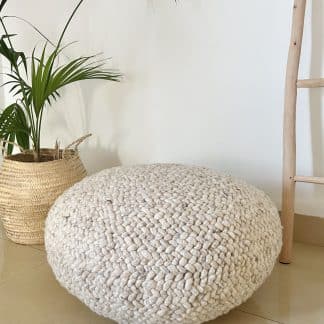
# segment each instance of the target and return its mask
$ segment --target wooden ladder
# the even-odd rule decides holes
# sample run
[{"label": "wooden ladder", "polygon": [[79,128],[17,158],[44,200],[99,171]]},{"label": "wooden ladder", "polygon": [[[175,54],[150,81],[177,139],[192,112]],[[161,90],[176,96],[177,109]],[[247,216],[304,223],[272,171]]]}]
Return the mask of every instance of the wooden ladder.
[{"label": "wooden ladder", "polygon": [[324,79],[316,79],[298,80],[298,76],[305,18],[306,0],[295,0],[293,10],[293,20],[286,75],[285,96],[284,119],[284,133],[283,182],[282,213],[281,215],[283,228],[283,246],[280,257],[280,262],[288,264],[292,261],[292,254],[295,206],[295,188],[296,182],[303,182],[317,184],[324,184],[324,177],[304,176],[296,176],[296,114],[297,92],[297,88],[311,88],[324,87]]}]

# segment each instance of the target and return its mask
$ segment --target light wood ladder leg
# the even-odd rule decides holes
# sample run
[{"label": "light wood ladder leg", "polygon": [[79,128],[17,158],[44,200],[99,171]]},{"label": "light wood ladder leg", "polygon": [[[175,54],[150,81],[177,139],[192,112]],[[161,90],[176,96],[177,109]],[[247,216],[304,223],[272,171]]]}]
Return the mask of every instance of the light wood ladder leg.
[{"label": "light wood ladder leg", "polygon": [[296,165],[296,113],[297,91],[297,86],[300,58],[305,16],[306,0],[295,0],[294,3],[292,29],[288,58],[286,79],[285,94],[284,121],[284,149],[283,172],[283,186],[282,209],[281,217],[283,228],[283,245],[280,257],[280,263],[290,263],[292,259],[292,249],[293,241],[294,219],[295,187]]}]

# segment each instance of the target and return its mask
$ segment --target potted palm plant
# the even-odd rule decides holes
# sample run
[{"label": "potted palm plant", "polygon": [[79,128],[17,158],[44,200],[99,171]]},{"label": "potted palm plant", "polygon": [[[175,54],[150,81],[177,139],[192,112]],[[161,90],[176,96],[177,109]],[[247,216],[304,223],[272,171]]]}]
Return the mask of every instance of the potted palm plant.
[{"label": "potted palm plant", "polygon": [[[60,149],[58,145],[51,149],[41,148],[41,134],[44,110],[60,98],[60,91],[67,85],[84,80],[99,79],[109,81],[119,81],[121,76],[119,72],[105,67],[105,60],[98,60],[97,55],[89,56],[81,56],[62,64],[59,60],[65,47],[63,43],[64,36],[72,20],[84,0],[80,0],[74,9],[56,43],[52,42],[36,29],[45,39],[45,43],[40,50],[35,48],[28,59],[23,51],[16,50],[13,40],[16,35],[9,32],[6,26],[6,20],[9,16],[0,16],[0,24],[3,30],[0,40],[0,56],[9,63],[10,69],[5,73],[7,80],[4,84],[15,99],[13,103],[0,112],[0,138],[2,142],[2,149],[5,154],[0,172],[0,200],[1,216],[7,236],[15,242],[25,244],[43,244],[43,231],[44,223],[48,210],[59,195],[70,186],[83,178],[87,174],[79,157],[77,147],[87,136],[83,137],[64,149]],[[7,0],[2,0],[0,4],[0,13],[2,12]],[[12,154],[15,146],[21,151],[17,154]]]}]

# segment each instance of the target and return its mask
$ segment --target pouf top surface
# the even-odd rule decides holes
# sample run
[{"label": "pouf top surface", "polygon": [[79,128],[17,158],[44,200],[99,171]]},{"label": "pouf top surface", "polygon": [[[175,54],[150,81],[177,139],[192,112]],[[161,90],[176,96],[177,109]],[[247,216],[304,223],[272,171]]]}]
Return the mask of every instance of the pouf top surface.
[{"label": "pouf top surface", "polygon": [[209,169],[172,164],[156,164],[127,167],[119,167],[105,170],[78,183],[57,200],[47,218],[45,239],[49,262],[59,282],[97,313],[116,320],[121,323],[202,323],[227,312],[247,299],[261,284],[272,270],[281,246],[281,227],[277,210],[266,194],[256,188],[228,176],[220,175]]}]

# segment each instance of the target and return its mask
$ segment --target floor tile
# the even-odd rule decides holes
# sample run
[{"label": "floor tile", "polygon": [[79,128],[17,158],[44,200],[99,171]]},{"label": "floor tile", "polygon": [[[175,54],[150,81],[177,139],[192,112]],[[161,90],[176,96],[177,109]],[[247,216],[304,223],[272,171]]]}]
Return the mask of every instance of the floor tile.
[{"label": "floor tile", "polygon": [[246,313],[240,311],[234,310],[228,314],[218,318],[218,319],[204,323],[207,324],[277,324],[277,322],[276,322],[256,316]]},{"label": "floor tile", "polygon": [[45,252],[45,245],[44,244],[42,245],[30,245],[30,247],[31,247],[38,250]]},{"label": "floor tile", "polygon": [[0,239],[0,284],[8,280],[13,276],[17,274],[24,274],[27,278],[31,272],[33,272],[34,268],[45,262],[45,254],[42,252],[32,248],[16,244],[4,239]]},{"label": "floor tile", "polygon": [[0,318],[3,323],[10,324],[111,324],[116,323],[97,315],[91,311],[77,299],[71,295],[57,283],[48,264],[44,264],[26,275],[18,275],[0,285]]},{"label": "floor tile", "polygon": [[240,307],[241,310],[288,324],[324,324],[324,248],[320,247],[296,243],[294,250],[294,260],[292,264],[288,265],[278,264],[270,277],[262,287],[255,293],[253,297]]}]

